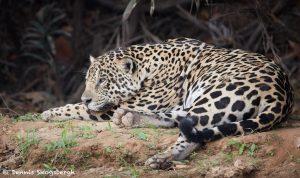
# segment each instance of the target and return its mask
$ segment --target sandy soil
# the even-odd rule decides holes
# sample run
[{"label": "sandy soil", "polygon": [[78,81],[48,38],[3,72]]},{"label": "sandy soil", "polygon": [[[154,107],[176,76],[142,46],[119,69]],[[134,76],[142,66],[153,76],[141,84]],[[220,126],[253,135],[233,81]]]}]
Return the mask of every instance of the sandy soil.
[{"label": "sandy soil", "polygon": [[[0,177],[48,177],[44,176],[54,170],[65,171],[70,171],[71,177],[151,177],[167,177],[171,178],[184,177],[274,177],[296,178],[300,177],[300,129],[298,120],[293,123],[294,128],[289,125],[285,125],[285,128],[278,128],[272,131],[237,137],[229,137],[208,144],[194,153],[186,160],[173,163],[176,165],[169,170],[150,170],[144,167],[143,164],[147,158],[156,153],[163,150],[175,141],[178,133],[178,129],[169,129],[147,128],[132,129],[118,128],[108,122],[102,123],[75,121],[48,123],[37,121],[13,122],[9,118],[5,118],[0,121]],[[21,171],[34,171],[33,175],[13,175]],[[41,176],[37,176],[37,170],[49,171]],[[67,172],[62,175],[56,175],[50,177],[68,177]]]}]

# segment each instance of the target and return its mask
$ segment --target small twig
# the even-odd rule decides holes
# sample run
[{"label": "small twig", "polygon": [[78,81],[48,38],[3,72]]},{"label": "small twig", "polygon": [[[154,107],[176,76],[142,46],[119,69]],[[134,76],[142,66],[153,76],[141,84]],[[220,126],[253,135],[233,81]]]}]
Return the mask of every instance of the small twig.
[{"label": "small twig", "polygon": [[240,34],[246,36],[249,34],[247,33],[252,33],[254,26],[255,28],[258,24],[258,21],[255,20],[255,21],[250,22],[248,25],[244,26],[236,31],[237,34]]},{"label": "small twig", "polygon": [[263,28],[262,24],[260,23],[253,32],[246,44],[245,47],[247,49],[251,49],[251,46],[255,43],[257,43],[257,39],[261,34],[261,32]]},{"label": "small twig", "polygon": [[126,46],[130,45],[136,41],[144,38],[144,35],[140,35],[136,36],[128,40],[125,44],[125,46]]},{"label": "small twig", "polygon": [[117,28],[114,32],[113,34],[109,40],[106,46],[104,47],[102,52],[104,52],[108,50],[113,42],[113,41],[116,37],[119,31],[119,28]]},{"label": "small twig", "polygon": [[21,89],[20,92],[25,92],[30,89],[36,84],[43,79],[41,78],[37,78],[32,81],[27,85],[23,88],[22,87],[22,91]]},{"label": "small twig", "polygon": [[16,68],[17,67],[16,64],[6,61],[2,60],[0,60],[0,64],[1,63],[8,66]]},{"label": "small twig", "polygon": [[208,26],[205,21],[204,21],[200,19],[198,19],[190,14],[190,13],[185,10],[179,5],[176,5],[177,9],[179,9],[179,12],[177,12],[178,15],[194,24],[196,26],[200,29],[204,31],[208,31],[209,30]]},{"label": "small twig", "polygon": [[119,23],[120,19],[121,21],[122,16],[121,15],[117,15],[110,18],[106,19],[105,19],[101,21],[97,22],[93,25],[93,29],[96,29],[100,27],[98,26],[105,25],[109,24],[115,21]]},{"label": "small twig", "polygon": [[274,6],[272,10],[271,9],[272,14],[275,14],[279,12],[283,9],[288,5],[288,1],[284,0],[279,0],[281,1],[277,1],[279,2]]},{"label": "small twig", "polygon": [[2,101],[5,107],[6,108],[0,108],[0,110],[7,110],[14,113],[14,114],[19,115],[21,115],[19,113],[9,108],[7,104],[1,94],[0,96]]},{"label": "small twig", "polygon": [[145,35],[150,38],[155,42],[158,43],[162,41],[159,37],[150,32],[146,27],[144,23],[141,22],[140,24]]}]

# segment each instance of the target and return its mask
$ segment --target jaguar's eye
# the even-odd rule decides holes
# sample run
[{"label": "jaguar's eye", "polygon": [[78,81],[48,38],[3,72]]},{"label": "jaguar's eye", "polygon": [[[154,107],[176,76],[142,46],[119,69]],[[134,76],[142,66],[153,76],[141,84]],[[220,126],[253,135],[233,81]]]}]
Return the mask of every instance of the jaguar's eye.
[{"label": "jaguar's eye", "polygon": [[105,80],[106,79],[101,78],[99,79],[98,79],[96,83],[96,87],[100,86]]}]

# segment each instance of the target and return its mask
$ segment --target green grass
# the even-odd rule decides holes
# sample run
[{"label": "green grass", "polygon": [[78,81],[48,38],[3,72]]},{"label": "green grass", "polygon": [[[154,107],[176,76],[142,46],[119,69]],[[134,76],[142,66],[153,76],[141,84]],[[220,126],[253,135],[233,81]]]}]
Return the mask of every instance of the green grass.
[{"label": "green grass", "polygon": [[289,117],[289,119],[294,120],[300,120],[300,116],[296,114],[291,114]]},{"label": "green grass", "polygon": [[128,163],[125,159],[121,158],[121,160],[120,158],[121,164],[124,168],[125,166],[125,173],[131,177],[132,178],[136,178],[140,177],[142,172],[141,171],[137,169],[137,167],[133,164]]},{"label": "green grass", "polygon": [[253,145],[252,143],[250,147],[249,148],[249,152],[247,153],[251,156],[254,156],[254,152],[255,153],[257,149],[257,145],[253,143]]},{"label": "green grass", "polygon": [[1,124],[4,120],[4,116],[1,112],[0,114],[0,122]]},{"label": "green grass", "polygon": [[67,129],[64,129],[61,133],[61,135],[59,139],[55,142],[51,142],[51,143],[45,145],[46,150],[50,152],[59,149],[63,149],[65,153],[66,153],[70,152],[70,148],[71,148],[77,145],[75,134],[69,133]]},{"label": "green grass", "polygon": [[196,161],[196,166],[201,170],[203,170],[205,168],[205,164],[203,160],[200,160]]},{"label": "green grass", "polygon": [[113,131],[112,130],[111,122],[107,122],[107,126],[106,126],[105,130],[109,131]]},{"label": "green grass", "polygon": [[244,152],[246,148],[246,144],[239,141],[234,140],[230,140],[228,143],[229,146],[233,145],[237,147],[238,149],[239,155],[242,155]]},{"label": "green grass", "polygon": [[20,154],[24,162],[27,159],[28,153],[31,146],[37,146],[39,144],[40,140],[37,136],[36,134],[37,130],[35,129],[29,129],[31,130],[26,130],[26,134],[25,137],[18,135],[17,139],[18,141],[18,145],[20,152]]},{"label": "green grass", "polygon": [[132,129],[133,136],[138,139],[140,140],[147,141],[148,140],[148,136],[142,131],[139,129]]},{"label": "green grass", "polygon": [[77,154],[71,151],[71,148],[77,145],[76,139],[76,135],[71,132],[68,131],[68,129],[64,128],[58,140],[47,144],[43,147],[47,150],[46,151],[50,153],[50,155],[54,153],[55,155],[52,159],[50,156],[50,162],[48,159],[43,166],[46,170],[56,170],[56,168],[62,168],[62,166],[64,170],[74,170],[75,167],[70,159],[68,155],[75,154]]},{"label": "green grass", "polygon": [[254,155],[258,148],[256,144],[255,143],[249,144],[243,143],[239,141],[234,140],[230,140],[228,143],[229,146],[232,145],[236,146],[238,150],[239,155],[241,155],[246,151],[244,150],[248,150],[248,155],[253,156],[254,156]]},{"label": "green grass", "polygon": [[220,161],[216,159],[214,160],[212,160],[211,163],[212,166],[215,167],[220,165]]},{"label": "green grass", "polygon": [[43,164],[44,169],[47,171],[53,171],[57,169],[57,168],[50,163],[47,163]]},{"label": "green grass", "polygon": [[224,157],[225,161],[230,162],[232,162],[234,159],[234,154],[232,153],[224,153]]},{"label": "green grass", "polygon": [[181,165],[186,165],[190,164],[190,160],[181,160],[175,161],[176,160],[172,161],[174,164]]},{"label": "green grass", "polygon": [[81,125],[83,126],[79,126],[80,132],[78,136],[86,139],[90,139],[95,137],[95,134],[94,136],[93,131],[91,127],[87,125]]},{"label": "green grass", "polygon": [[69,129],[67,130],[72,129],[75,127],[72,125],[72,124],[71,120],[67,120],[69,121],[61,121],[56,124],[56,127],[64,129]]},{"label": "green grass", "polygon": [[108,147],[105,147],[103,151],[104,151],[104,154],[108,155],[112,153],[113,152],[113,148],[110,146],[106,146]]},{"label": "green grass", "polygon": [[27,114],[19,116],[14,117],[13,120],[13,121],[17,122],[26,121],[32,121],[41,120],[41,115],[37,113],[27,113]]}]

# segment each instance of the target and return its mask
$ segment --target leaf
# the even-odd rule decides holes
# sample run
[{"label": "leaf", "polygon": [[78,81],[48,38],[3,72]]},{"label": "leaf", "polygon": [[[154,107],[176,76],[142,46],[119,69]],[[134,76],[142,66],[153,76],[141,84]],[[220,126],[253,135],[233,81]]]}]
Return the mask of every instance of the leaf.
[{"label": "leaf", "polygon": [[53,55],[56,54],[55,43],[52,37],[53,36],[47,35],[47,41],[51,51],[51,55],[52,53]]},{"label": "leaf", "polygon": [[244,143],[240,145],[239,148],[239,155],[242,155],[246,147],[246,143],[245,145]]},{"label": "leaf", "polygon": [[32,26],[34,30],[35,28],[35,31],[39,33],[44,34],[46,33],[46,31],[42,24],[37,21],[33,21],[30,23]]},{"label": "leaf", "polygon": [[140,1],[141,0],[131,0],[128,4],[123,14],[122,18],[122,22],[125,22],[129,17],[133,10]]},{"label": "leaf", "polygon": [[68,37],[71,37],[71,34],[70,33],[63,30],[55,30],[57,31],[50,32],[50,34],[51,36],[56,35],[60,35]]},{"label": "leaf", "polygon": [[23,53],[19,56],[22,57],[29,57],[37,60],[43,62],[48,62],[44,59],[46,58],[43,58],[43,57],[36,54],[30,53],[24,52],[26,53]]},{"label": "leaf", "polygon": [[230,146],[231,145],[240,145],[242,143],[240,141],[234,140],[230,140],[230,142],[229,140],[227,144]]},{"label": "leaf", "polygon": [[38,39],[42,37],[42,35],[38,33],[25,33],[27,34],[23,35],[22,39],[23,41],[33,39]]},{"label": "leaf", "polygon": [[44,168],[48,169],[49,171],[51,168],[51,166],[47,164],[43,164]]},{"label": "leaf", "polygon": [[200,6],[200,0],[195,0],[196,8],[198,10]]},{"label": "leaf", "polygon": [[250,147],[249,154],[251,156],[253,156],[255,151],[256,151],[257,147],[256,144],[253,143]]},{"label": "leaf", "polygon": [[45,46],[42,45],[40,41],[32,40],[26,40],[22,46],[21,49],[25,49],[29,48],[30,50],[31,51],[35,49],[39,49],[45,51]]},{"label": "leaf", "polygon": [[147,140],[147,137],[145,133],[143,132],[139,132],[138,131],[137,136],[140,140]]},{"label": "leaf", "polygon": [[48,26],[50,29],[52,25],[54,25],[65,18],[66,15],[64,14],[60,14],[62,15],[59,15],[53,19],[49,22]]},{"label": "leaf", "polygon": [[29,27],[27,28],[26,29],[26,33],[34,33],[38,34],[43,35],[43,33],[37,29],[33,27]]},{"label": "leaf", "polygon": [[155,0],[151,0],[150,14],[152,16],[154,12],[155,8]]},{"label": "leaf", "polygon": [[27,51],[33,51],[33,48],[35,50],[39,50],[44,51],[44,48],[39,47],[41,46],[37,46],[30,44],[24,44],[26,45],[22,45],[20,49],[22,52]]}]

